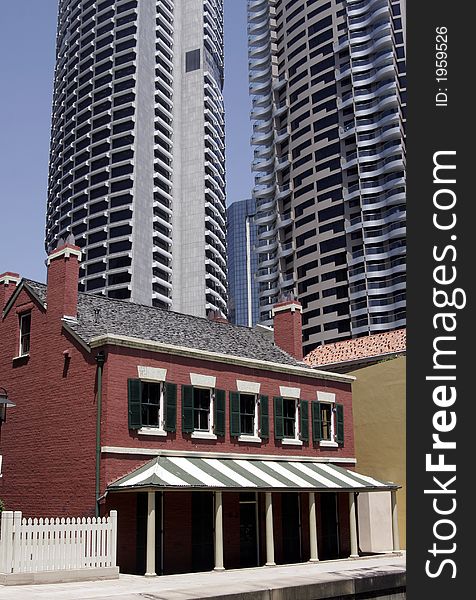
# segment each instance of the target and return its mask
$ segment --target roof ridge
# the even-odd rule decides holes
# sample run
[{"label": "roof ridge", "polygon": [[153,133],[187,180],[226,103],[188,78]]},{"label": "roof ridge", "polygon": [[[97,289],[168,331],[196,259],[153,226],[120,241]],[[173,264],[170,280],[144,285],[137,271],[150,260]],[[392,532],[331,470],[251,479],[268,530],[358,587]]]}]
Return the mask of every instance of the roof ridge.
[{"label": "roof ridge", "polygon": [[[212,320],[206,317],[200,317],[162,308],[114,298],[88,292],[78,292],[78,317],[76,322],[69,325],[86,344],[95,336],[106,334],[130,336],[199,350],[216,352],[232,356],[273,362],[285,365],[300,366],[304,368],[311,368],[303,361],[299,361],[277,345],[263,332],[255,328]],[[44,305],[46,299],[46,284],[25,278],[23,281]]]},{"label": "roof ridge", "polygon": [[[249,330],[254,330],[254,327],[250,327],[229,322],[225,323],[208,319],[210,318],[190,314],[151,305],[144,304],[139,302],[132,302],[131,300],[123,299],[113,298],[92,292],[80,291],[78,293],[78,297],[83,296],[91,297],[101,301],[116,302],[125,305],[129,305],[139,306],[148,309],[155,310],[169,314],[173,314],[192,319],[201,319],[201,320],[219,325],[227,325],[242,330],[244,329]],[[22,278],[26,283],[30,282],[43,287],[46,288],[47,284],[27,278]]]}]

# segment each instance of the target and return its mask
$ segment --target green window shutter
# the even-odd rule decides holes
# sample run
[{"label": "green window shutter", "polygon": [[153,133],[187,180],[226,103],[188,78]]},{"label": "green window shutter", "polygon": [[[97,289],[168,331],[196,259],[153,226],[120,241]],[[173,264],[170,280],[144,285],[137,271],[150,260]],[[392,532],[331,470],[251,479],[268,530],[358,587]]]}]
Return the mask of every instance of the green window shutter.
[{"label": "green window shutter", "polygon": [[240,400],[238,392],[229,392],[230,410],[230,435],[235,437],[240,435],[241,431],[240,424]]},{"label": "green window shutter", "polygon": [[182,431],[185,433],[192,433],[194,430],[193,400],[193,386],[187,385],[182,385]]},{"label": "green window shutter", "polygon": [[344,408],[342,404],[336,404],[336,439],[337,443],[342,444],[344,443]]},{"label": "green window shutter", "polygon": [[306,400],[300,400],[300,436],[302,441],[309,441],[309,412],[308,405],[310,403]]},{"label": "green window shutter", "polygon": [[274,435],[276,439],[283,439],[284,434],[283,413],[283,397],[274,397]]},{"label": "green window shutter", "polygon": [[214,410],[214,433],[218,436],[225,436],[225,426],[226,398],[226,394],[224,390],[215,389]]},{"label": "green window shutter", "polygon": [[260,398],[260,437],[265,439],[269,438],[269,415],[268,396],[261,395]]},{"label": "green window shutter", "polygon": [[142,384],[141,380],[135,379],[128,379],[128,423],[129,429],[138,429],[142,427],[141,408],[141,398]]},{"label": "green window shutter", "polygon": [[322,423],[320,407],[320,403],[315,401],[311,403],[312,421],[313,441],[317,442],[322,439]]},{"label": "green window shutter", "polygon": [[173,383],[168,383],[168,382],[164,384],[164,408],[165,412],[164,419],[164,427],[165,431],[172,432],[176,432],[177,400],[177,385]]}]

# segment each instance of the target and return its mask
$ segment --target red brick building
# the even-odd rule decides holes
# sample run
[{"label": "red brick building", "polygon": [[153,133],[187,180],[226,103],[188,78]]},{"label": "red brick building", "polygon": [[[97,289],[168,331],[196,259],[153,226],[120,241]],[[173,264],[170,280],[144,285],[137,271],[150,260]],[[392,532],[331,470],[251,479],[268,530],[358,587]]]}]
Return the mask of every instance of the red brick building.
[{"label": "red brick building", "polygon": [[352,424],[351,377],[311,369],[300,360],[301,308],[295,301],[275,306],[275,345],[264,331],[77,292],[80,249],[67,243],[49,255],[47,285],[20,278],[11,272],[0,276],[0,384],[14,403],[0,429],[3,462],[0,495],[9,509],[22,510],[25,516],[63,516],[103,514],[118,509],[118,563],[123,572],[156,574],[315,560],[357,554],[355,494],[365,490],[383,491],[397,488],[351,471],[355,463]]}]

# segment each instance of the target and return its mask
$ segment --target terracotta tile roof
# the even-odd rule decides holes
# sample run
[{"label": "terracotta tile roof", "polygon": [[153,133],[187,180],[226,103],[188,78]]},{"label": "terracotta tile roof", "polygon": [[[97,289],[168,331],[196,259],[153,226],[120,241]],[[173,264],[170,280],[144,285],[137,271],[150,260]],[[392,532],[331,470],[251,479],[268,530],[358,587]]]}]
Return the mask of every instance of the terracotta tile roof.
[{"label": "terracotta tile roof", "polygon": [[406,328],[393,331],[381,333],[320,346],[316,348],[312,351],[304,358],[304,362],[313,367],[322,367],[326,365],[362,360],[389,354],[402,353],[406,351]]}]

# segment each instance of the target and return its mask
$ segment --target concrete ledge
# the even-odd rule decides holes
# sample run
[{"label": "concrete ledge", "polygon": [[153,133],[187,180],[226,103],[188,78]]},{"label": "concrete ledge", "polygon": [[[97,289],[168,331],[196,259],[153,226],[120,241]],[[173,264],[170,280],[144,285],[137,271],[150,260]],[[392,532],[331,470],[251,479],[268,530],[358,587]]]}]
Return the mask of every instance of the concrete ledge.
[{"label": "concrete ledge", "polygon": [[[256,590],[237,593],[232,592],[228,593],[222,592],[218,595],[204,591],[200,597],[209,600],[323,600],[366,600],[371,598],[377,600],[403,600],[406,596],[406,573],[388,573],[371,576],[367,573],[362,575],[348,574],[345,578],[341,575],[329,573],[324,579],[315,583],[297,583],[294,585],[278,586],[268,589]],[[167,596],[171,600],[179,599],[179,594]]]},{"label": "concrete ledge", "polygon": [[103,568],[80,569],[72,570],[48,571],[29,573],[12,573],[8,574],[0,573],[0,585],[12,586],[18,585],[44,584],[102,580],[119,579],[119,567],[105,567]]}]

